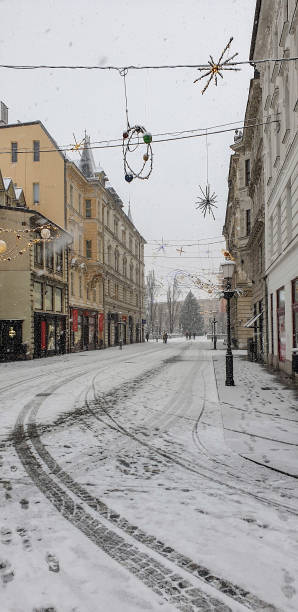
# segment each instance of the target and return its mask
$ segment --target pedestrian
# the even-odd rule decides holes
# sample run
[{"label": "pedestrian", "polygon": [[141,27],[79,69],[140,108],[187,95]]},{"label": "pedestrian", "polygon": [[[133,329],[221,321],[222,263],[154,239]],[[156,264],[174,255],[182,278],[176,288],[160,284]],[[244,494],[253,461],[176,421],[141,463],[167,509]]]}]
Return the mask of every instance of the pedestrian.
[{"label": "pedestrian", "polygon": [[188,332],[186,332],[185,336],[186,334],[186,340],[188,340]]},{"label": "pedestrian", "polygon": [[145,337],[147,342],[149,341],[149,333],[147,330]]},{"label": "pedestrian", "polygon": [[195,341],[196,336],[195,332],[194,334],[193,332],[193,338]]},{"label": "pedestrian", "polygon": [[65,331],[61,329],[58,341],[59,354],[65,354],[66,344],[66,338]]}]

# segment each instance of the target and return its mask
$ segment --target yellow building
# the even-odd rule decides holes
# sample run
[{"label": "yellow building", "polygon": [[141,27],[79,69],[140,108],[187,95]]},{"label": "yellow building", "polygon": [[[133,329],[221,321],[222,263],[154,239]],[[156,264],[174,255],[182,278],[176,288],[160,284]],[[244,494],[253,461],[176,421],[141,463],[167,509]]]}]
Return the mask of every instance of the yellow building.
[{"label": "yellow building", "polygon": [[70,232],[74,238],[69,263],[69,300],[71,328],[70,335],[71,350],[87,350],[118,344],[121,329],[124,341],[133,342],[143,339],[142,330],[144,323],[144,240],[134,227],[131,217],[125,214],[121,200],[107,182],[107,178],[103,170],[96,171],[89,138],[85,137],[83,150],[78,164],[68,160],[40,121],[26,123],[10,124],[2,121],[0,128],[1,165],[5,175],[11,176],[13,181],[23,185],[28,205]]}]

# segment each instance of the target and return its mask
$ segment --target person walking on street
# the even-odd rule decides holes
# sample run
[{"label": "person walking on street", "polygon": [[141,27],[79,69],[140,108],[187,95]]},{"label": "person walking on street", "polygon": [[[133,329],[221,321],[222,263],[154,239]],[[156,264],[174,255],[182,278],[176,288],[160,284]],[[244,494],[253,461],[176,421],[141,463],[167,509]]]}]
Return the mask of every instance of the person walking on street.
[{"label": "person walking on street", "polygon": [[147,331],[145,336],[147,343],[149,339],[149,332],[148,333]]}]

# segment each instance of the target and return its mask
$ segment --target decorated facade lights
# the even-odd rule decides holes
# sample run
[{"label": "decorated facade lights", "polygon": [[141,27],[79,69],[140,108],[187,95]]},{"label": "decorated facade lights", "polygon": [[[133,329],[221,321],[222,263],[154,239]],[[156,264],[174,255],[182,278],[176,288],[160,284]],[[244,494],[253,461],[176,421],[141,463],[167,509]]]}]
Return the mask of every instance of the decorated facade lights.
[{"label": "decorated facade lights", "polygon": [[232,61],[238,54],[237,52],[232,56],[224,61],[222,61],[225,54],[228,50],[233,40],[232,36],[224,49],[218,61],[216,63],[210,54],[210,60],[208,60],[208,68],[204,67],[199,67],[198,70],[201,71],[207,71],[195,80],[194,83],[203,79],[204,78],[210,76],[206,84],[201,93],[204,94],[213,78],[216,86],[217,86],[217,77],[219,76],[223,79],[222,71],[227,70],[238,71],[241,69],[230,65]]},{"label": "decorated facade lights", "polygon": [[[42,242],[51,242],[60,236],[58,230],[50,224],[44,224],[36,227],[23,229],[5,228],[0,227],[0,262],[8,261],[9,262],[16,259],[24,254],[35,244]],[[31,233],[40,233],[40,237],[36,238],[29,238]],[[6,240],[1,238],[2,233],[6,239]]]},{"label": "decorated facade lights", "polygon": [[[152,141],[152,134],[146,130],[146,128],[140,125],[131,126],[129,121],[128,112],[128,107],[126,83],[126,76],[128,72],[128,68],[119,69],[119,75],[123,77],[125,98],[125,107],[127,127],[122,136],[122,145],[124,169],[125,180],[129,183],[135,178],[143,180],[148,179],[151,174],[153,167],[153,156],[151,143]],[[141,144],[146,145],[145,153],[143,155],[142,165],[138,171],[134,170],[128,160],[129,154],[134,153],[139,148]]]}]

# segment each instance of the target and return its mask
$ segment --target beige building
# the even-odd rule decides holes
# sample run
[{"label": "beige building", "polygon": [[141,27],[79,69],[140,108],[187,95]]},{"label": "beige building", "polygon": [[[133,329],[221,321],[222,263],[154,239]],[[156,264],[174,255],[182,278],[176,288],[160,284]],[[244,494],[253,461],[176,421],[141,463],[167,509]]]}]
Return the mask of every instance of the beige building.
[{"label": "beige building", "polygon": [[122,330],[123,341],[132,342],[141,340],[144,323],[144,240],[134,226],[131,216],[125,214],[121,200],[109,185],[107,177],[102,169],[96,170],[88,137],[86,135],[80,160],[78,164],[67,159],[41,122],[9,124],[6,116],[0,123],[0,148],[6,152],[1,157],[3,172],[20,185],[24,179],[24,190],[28,205],[71,233],[73,240],[69,261],[70,350],[88,350],[117,344]]},{"label": "beige building", "polygon": [[[0,359],[40,357],[66,351],[69,339],[68,310],[68,247],[72,238],[61,228],[39,213],[27,207],[22,189],[15,187],[11,178],[3,178],[0,171],[0,238],[1,242],[0,267],[1,298],[0,307]],[[44,230],[47,237],[43,238]]]}]

